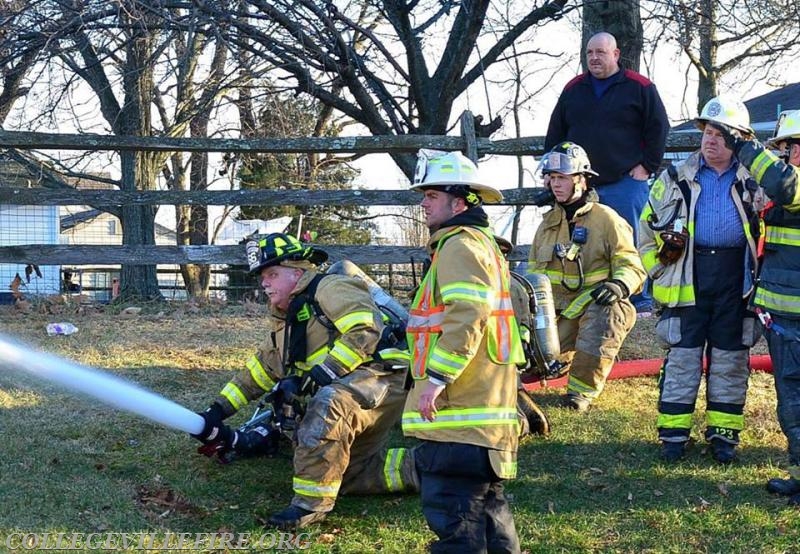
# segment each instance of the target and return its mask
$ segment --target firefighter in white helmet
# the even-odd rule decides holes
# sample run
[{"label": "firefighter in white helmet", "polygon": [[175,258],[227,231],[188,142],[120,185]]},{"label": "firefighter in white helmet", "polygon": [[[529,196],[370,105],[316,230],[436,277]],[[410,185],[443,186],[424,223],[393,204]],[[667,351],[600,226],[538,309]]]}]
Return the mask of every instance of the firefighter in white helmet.
[{"label": "firefighter in white helmet", "polygon": [[503,255],[494,240],[487,215],[480,205],[501,201],[502,193],[482,180],[474,163],[460,153],[421,151],[412,190],[423,192],[422,206],[431,235],[427,246],[432,260],[412,303],[408,328],[413,384],[406,401],[402,423],[404,433],[422,440],[416,451],[423,515],[438,539],[431,547],[432,552],[521,552],[510,507],[503,494],[503,480],[515,477],[519,427],[516,404],[518,376],[517,365],[525,360],[511,304],[509,271]]},{"label": "firefighter in white helmet", "polygon": [[708,102],[695,122],[702,131],[700,150],[663,172],[653,184],[648,202],[640,221],[640,254],[653,283],[653,298],[664,308],[655,331],[669,348],[661,373],[657,423],[662,459],[672,463],[683,457],[691,434],[693,414],[700,384],[704,374],[704,357],[707,361],[706,416],[705,439],[710,442],[712,457],[721,464],[733,462],[744,423],[744,409],[749,373],[749,349],[760,335],[754,314],[747,309],[757,267],[756,236],[758,229],[758,212],[763,206],[763,193],[742,164],[738,163],[724,138],[726,134],[753,137],[747,108],[738,98],[722,94]]},{"label": "firefighter in white helmet", "polygon": [[754,140],[743,140],[732,135],[728,136],[729,143],[740,163],[749,169],[754,178],[763,188],[770,201],[762,214],[765,229],[758,245],[759,255],[763,256],[757,286],[752,303],[763,323],[771,357],[777,397],[777,412],[779,422],[788,442],[788,479],[769,479],[767,487],[770,492],[788,496],[790,505],[800,507],[800,269],[800,242],[796,239],[800,233],[800,109],[780,113],[774,136],[767,145],[777,149],[777,155]]},{"label": "firefighter in white helmet", "polygon": [[[269,524],[282,528],[299,528],[321,520],[333,509],[338,494],[372,494],[418,490],[412,449],[386,449],[391,428],[400,420],[404,400],[408,358],[403,338],[387,336],[380,311],[362,280],[343,275],[319,273],[319,265],[328,259],[325,252],[302,243],[290,235],[275,233],[246,242],[246,252],[251,273],[257,273],[270,302],[271,329],[259,351],[247,361],[246,368],[227,384],[203,415],[206,427],[195,437],[214,447],[248,453],[260,447],[264,431],[238,432],[224,425],[223,420],[268,392],[283,426],[294,426],[294,496],[289,506],[269,517]],[[286,413],[304,402],[306,412],[297,419]]]},{"label": "firefighter in white helmet", "polygon": [[634,244],[632,230],[629,224],[611,208],[599,203],[597,195],[589,186],[589,179],[595,175],[586,152],[580,145],[566,141],[558,144],[541,158],[540,169],[551,192],[553,209],[543,215],[543,219],[535,234],[529,256],[528,272],[545,273],[551,281],[556,311],[562,361],[570,366],[567,392],[563,399],[564,406],[584,413],[601,393],[620,347],[636,322],[636,310],[628,298],[642,289],[645,273]]}]

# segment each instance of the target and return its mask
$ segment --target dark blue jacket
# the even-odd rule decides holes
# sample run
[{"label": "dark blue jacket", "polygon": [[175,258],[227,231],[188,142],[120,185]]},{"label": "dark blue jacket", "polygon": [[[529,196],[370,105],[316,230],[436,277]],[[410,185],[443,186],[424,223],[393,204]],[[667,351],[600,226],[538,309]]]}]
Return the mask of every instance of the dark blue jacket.
[{"label": "dark blue jacket", "polygon": [[620,181],[636,164],[641,164],[651,173],[656,173],[663,157],[669,126],[666,111],[654,84],[642,75],[630,70],[621,70],[609,79],[615,79],[600,99],[596,97],[588,73],[577,76],[565,86],[552,113],[545,141],[545,149],[548,151],[561,141],[567,140],[577,143],[588,152],[592,168],[600,175],[590,181],[594,186]]}]

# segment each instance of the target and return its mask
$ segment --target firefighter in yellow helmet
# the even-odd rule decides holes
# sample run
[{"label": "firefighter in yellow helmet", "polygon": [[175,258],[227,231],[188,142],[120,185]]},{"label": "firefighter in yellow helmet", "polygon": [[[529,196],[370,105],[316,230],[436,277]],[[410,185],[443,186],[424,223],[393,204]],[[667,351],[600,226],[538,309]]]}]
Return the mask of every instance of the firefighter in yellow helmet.
[{"label": "firefighter in yellow helmet", "polygon": [[739,99],[728,95],[720,95],[706,104],[696,122],[702,133],[700,149],[684,160],[662,172],[651,188],[649,200],[640,220],[640,254],[653,284],[653,298],[663,309],[655,332],[669,348],[659,377],[658,430],[662,459],[671,463],[683,458],[690,437],[696,400],[707,360],[705,438],[710,444],[713,458],[720,464],[732,463],[744,421],[743,413],[749,376],[749,349],[759,337],[754,314],[746,309],[753,288],[756,268],[756,237],[758,212],[763,205],[763,192],[751,178],[746,168],[735,159],[724,138],[725,134],[752,136],[747,108]]},{"label": "firefighter in yellow helmet", "polygon": [[763,212],[764,233],[757,252],[763,259],[752,303],[763,322],[772,362],[777,396],[777,412],[779,422],[788,442],[788,479],[773,478],[767,482],[769,492],[789,496],[789,505],[800,507],[800,379],[800,261],[800,135],[800,109],[782,112],[779,117],[774,136],[767,145],[777,150],[777,155],[754,140],[744,140],[731,134],[726,138],[738,161],[747,168],[771,201]]},{"label": "firefighter in yellow helmet", "polygon": [[[260,447],[263,431],[241,433],[225,427],[223,420],[268,392],[277,412],[286,416],[282,424],[295,427],[293,498],[289,506],[269,517],[269,523],[282,528],[300,528],[323,519],[334,506],[338,494],[360,494],[418,490],[413,454],[409,449],[386,449],[390,428],[399,421],[403,407],[408,360],[404,337],[385,336],[382,314],[362,281],[345,275],[318,273],[318,266],[328,258],[325,252],[301,243],[293,236],[277,233],[246,243],[250,272],[258,273],[270,303],[272,329],[259,351],[247,361],[245,369],[227,384],[205,413],[205,429],[195,437],[208,444],[246,454]],[[303,398],[308,399],[303,416],[296,420],[285,414]]]},{"label": "firefighter in yellow helmet", "polygon": [[402,423],[404,433],[422,440],[415,451],[423,512],[427,522],[439,539],[431,545],[431,552],[520,552],[520,547],[512,515],[503,492],[503,480],[515,477],[519,427],[516,404],[518,376],[516,364],[525,360],[510,299],[510,275],[504,256],[495,242],[483,204],[502,201],[501,191],[482,182],[475,164],[460,153],[421,151],[412,189],[424,193],[421,203],[431,235],[427,246],[432,259],[411,306],[408,333],[413,384],[407,398]]},{"label": "firefighter in yellow helmet", "polygon": [[567,392],[563,399],[565,406],[582,412],[588,410],[593,402],[601,393],[620,347],[635,323],[636,310],[628,298],[642,289],[645,273],[634,244],[631,226],[612,209],[599,203],[595,192],[589,188],[589,177],[596,175],[583,148],[573,142],[561,142],[543,156],[540,166],[554,208],[545,214],[535,234],[529,257],[528,272],[545,273],[551,281],[558,320],[557,324],[563,362],[570,364]]}]

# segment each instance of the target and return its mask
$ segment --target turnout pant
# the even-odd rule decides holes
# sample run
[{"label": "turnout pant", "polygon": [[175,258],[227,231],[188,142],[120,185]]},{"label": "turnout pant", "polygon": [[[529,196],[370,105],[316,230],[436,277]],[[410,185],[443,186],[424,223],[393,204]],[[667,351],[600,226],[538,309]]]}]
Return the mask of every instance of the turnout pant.
[{"label": "turnout pant", "polygon": [[370,370],[359,369],[338,381],[320,389],[308,404],[306,412],[297,429],[294,456],[293,498],[292,504],[308,510],[324,512],[332,510],[338,494],[376,494],[419,490],[415,466],[413,450],[401,448],[386,449],[391,428],[400,421],[406,394],[404,389],[405,371],[379,376]]},{"label": "turnout pant", "polygon": [[429,526],[439,539],[431,545],[431,553],[474,554],[487,553],[520,553],[520,546],[511,511],[504,495],[502,482],[492,470],[487,449],[476,445],[447,442],[423,441],[416,449],[416,465],[419,473],[423,514]]},{"label": "turnout pant", "polygon": [[592,301],[580,317],[574,319],[558,318],[558,329],[563,361],[570,363],[569,378],[567,388],[568,392],[577,394],[593,400],[601,393],[619,350],[636,321],[636,314],[633,305],[627,300],[621,300],[609,306],[600,306]]},{"label": "turnout pant", "polygon": [[800,342],[796,337],[800,331],[800,320],[794,319],[789,319],[773,315],[773,321],[794,336],[789,337],[776,333],[772,328],[765,331],[773,367],[773,371],[777,400],[777,413],[780,426],[788,441],[789,470],[792,477],[800,480]]},{"label": "turnout pant", "polygon": [[663,365],[659,380],[660,391],[658,425],[659,439],[666,442],[684,442],[689,440],[697,394],[703,374],[703,358],[708,359],[705,440],[718,438],[733,444],[739,444],[739,434],[744,424],[743,412],[749,377],[749,349],[758,337],[758,327],[754,315],[746,310],[746,300],[742,298],[744,248],[725,249],[695,249],[694,278],[695,306],[664,309],[655,331],[670,347]]}]

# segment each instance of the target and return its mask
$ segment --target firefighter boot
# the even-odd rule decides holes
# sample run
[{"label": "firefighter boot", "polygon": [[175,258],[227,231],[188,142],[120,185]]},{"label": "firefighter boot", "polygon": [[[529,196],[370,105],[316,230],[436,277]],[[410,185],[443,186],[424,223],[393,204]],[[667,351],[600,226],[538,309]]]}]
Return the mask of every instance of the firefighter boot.
[{"label": "firefighter boot", "polygon": [[575,410],[579,412],[584,413],[590,409],[592,400],[578,393],[570,392],[562,396],[562,406]]},{"label": "firefighter boot", "polygon": [[544,412],[535,402],[528,392],[520,387],[517,396],[517,410],[523,417],[520,418],[522,432],[520,434],[521,437],[527,434],[532,434],[546,436],[550,434],[550,424],[548,419]]},{"label": "firefighter boot", "polygon": [[719,438],[715,438],[711,440],[712,457],[720,464],[730,464],[736,459],[735,444],[728,442]]},{"label": "firefighter boot", "polygon": [[287,530],[303,528],[314,523],[320,522],[326,518],[328,512],[318,512],[310,511],[295,505],[291,505],[283,510],[271,516],[268,521],[269,524],[278,528]]},{"label": "firefighter boot", "polygon": [[662,441],[660,454],[660,458],[666,462],[671,463],[677,462],[684,457],[686,449],[686,442],[684,441],[676,442]]},{"label": "firefighter boot", "polygon": [[791,477],[785,479],[775,478],[768,480],[766,487],[769,492],[775,494],[794,497],[796,495],[800,494],[800,481]]}]

